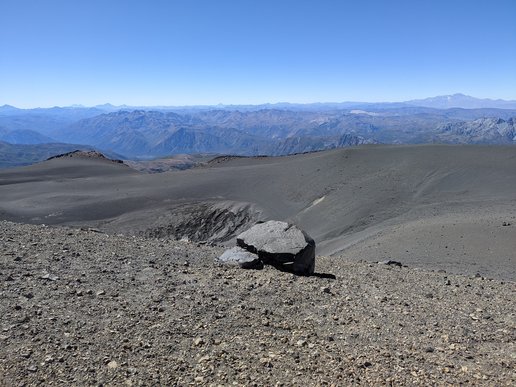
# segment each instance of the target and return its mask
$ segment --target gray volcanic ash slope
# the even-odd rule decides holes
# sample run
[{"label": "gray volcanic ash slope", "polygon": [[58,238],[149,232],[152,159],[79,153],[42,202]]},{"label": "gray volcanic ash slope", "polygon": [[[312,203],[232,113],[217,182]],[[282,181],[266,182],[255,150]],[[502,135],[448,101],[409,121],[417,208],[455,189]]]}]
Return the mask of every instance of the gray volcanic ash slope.
[{"label": "gray volcanic ash slope", "polygon": [[0,386],[34,385],[253,385],[418,385],[515,385],[515,289],[513,283],[384,265],[350,262],[337,257],[317,257],[317,273],[333,274],[336,279],[295,276],[266,266],[264,270],[250,271],[214,266],[213,261],[223,249],[182,242],[102,234],[97,232],[0,222]]},{"label": "gray volcanic ash slope", "polygon": [[341,254],[352,259],[380,260],[394,258],[407,264],[515,279],[516,223],[516,147],[459,146],[365,146],[360,147],[284,157],[218,158],[203,168],[155,175],[140,174],[125,166],[99,160],[59,159],[0,173],[0,215],[3,219],[33,223],[60,224],[95,227],[109,232],[230,243],[232,238],[258,220],[274,219],[295,222],[316,240],[319,254]]}]

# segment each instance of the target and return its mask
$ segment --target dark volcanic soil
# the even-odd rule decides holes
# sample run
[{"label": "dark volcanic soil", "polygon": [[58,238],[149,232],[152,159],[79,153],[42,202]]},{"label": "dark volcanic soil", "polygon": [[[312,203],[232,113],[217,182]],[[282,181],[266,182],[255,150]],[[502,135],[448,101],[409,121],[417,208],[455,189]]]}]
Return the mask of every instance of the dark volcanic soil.
[{"label": "dark volcanic soil", "polygon": [[318,257],[316,272],[335,276],[298,277],[267,267],[261,271],[247,271],[217,267],[212,261],[222,249],[182,242],[105,235],[97,232],[0,222],[0,386],[40,385],[252,385],[347,385],[351,384],[424,385],[439,384],[516,385],[516,312],[514,283],[399,267]]},{"label": "dark volcanic soil", "polygon": [[430,145],[426,146],[366,146],[282,157],[222,157],[202,168],[158,174],[142,174],[124,165],[97,158],[59,158],[28,167],[0,171],[0,219],[23,223],[91,227],[107,232],[209,241],[218,243],[230,240],[258,220],[281,220],[295,223],[313,237],[321,255],[343,255],[348,259],[381,260],[398,258],[411,266],[444,270],[458,274],[480,275],[515,281],[516,274],[516,147]]}]

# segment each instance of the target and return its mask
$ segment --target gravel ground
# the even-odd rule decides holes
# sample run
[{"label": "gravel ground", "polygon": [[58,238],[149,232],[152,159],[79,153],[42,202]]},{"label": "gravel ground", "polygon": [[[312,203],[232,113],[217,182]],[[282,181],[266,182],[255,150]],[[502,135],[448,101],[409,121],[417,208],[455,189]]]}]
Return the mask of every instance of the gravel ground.
[{"label": "gravel ground", "polygon": [[91,230],[24,225],[0,221],[0,386],[42,385],[287,385],[347,385],[351,384],[420,385],[466,384],[471,385],[516,385],[516,326],[515,283],[386,265],[347,261],[337,258],[317,257],[316,276],[299,277],[268,267],[260,271],[247,271],[216,266],[212,260],[224,250],[192,243],[102,234]]}]

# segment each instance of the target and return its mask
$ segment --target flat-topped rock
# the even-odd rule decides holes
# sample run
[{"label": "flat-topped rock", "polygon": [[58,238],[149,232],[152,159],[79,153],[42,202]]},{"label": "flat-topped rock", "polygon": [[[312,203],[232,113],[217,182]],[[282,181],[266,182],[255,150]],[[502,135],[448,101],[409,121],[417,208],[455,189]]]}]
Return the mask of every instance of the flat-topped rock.
[{"label": "flat-topped rock", "polygon": [[259,223],[237,236],[237,245],[253,253],[257,254],[264,263],[279,264],[292,263],[292,271],[298,274],[313,274],[315,267],[315,242],[310,236],[296,226],[282,221],[267,221],[269,222]]},{"label": "flat-topped rock", "polygon": [[257,255],[250,252],[240,247],[237,246],[225,251],[221,256],[216,259],[216,262],[223,265],[234,266],[238,266],[244,269],[259,269],[263,268],[263,263]]}]

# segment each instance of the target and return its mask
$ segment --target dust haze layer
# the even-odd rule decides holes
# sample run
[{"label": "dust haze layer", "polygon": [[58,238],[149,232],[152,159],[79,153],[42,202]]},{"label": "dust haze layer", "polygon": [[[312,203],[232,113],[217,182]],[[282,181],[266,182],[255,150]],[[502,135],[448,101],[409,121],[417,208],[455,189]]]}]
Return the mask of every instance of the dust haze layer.
[{"label": "dust haze layer", "polygon": [[234,236],[258,220],[275,219],[294,222],[307,231],[317,242],[317,255],[334,254],[357,260],[399,260],[408,265],[510,279],[516,279],[516,147],[427,145],[423,146],[366,146],[283,157],[219,158],[202,168],[154,175],[141,174],[125,166],[100,160],[58,159],[31,166],[0,172],[0,215],[2,219],[23,222],[95,227],[106,231],[162,237],[185,238],[231,244]]}]

